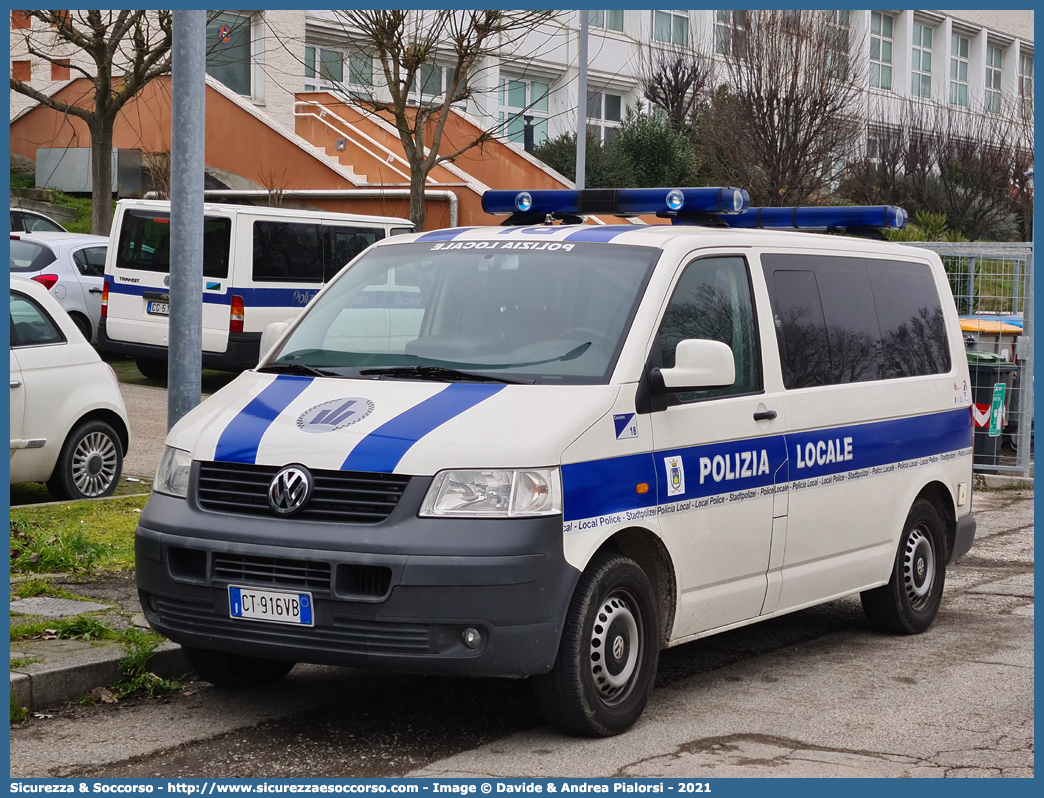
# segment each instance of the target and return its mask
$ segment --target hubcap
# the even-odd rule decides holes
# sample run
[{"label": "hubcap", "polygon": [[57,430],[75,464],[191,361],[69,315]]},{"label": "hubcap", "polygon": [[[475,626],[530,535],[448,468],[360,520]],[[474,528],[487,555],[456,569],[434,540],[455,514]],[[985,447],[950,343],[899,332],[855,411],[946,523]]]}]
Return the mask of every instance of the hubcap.
[{"label": "hubcap", "polygon": [[927,531],[918,526],[911,532],[905,548],[903,568],[904,584],[907,595],[913,609],[922,610],[928,604],[934,580],[934,551]]},{"label": "hubcap", "polygon": [[589,655],[589,664],[595,685],[603,701],[610,705],[617,704],[625,698],[638,664],[640,652],[640,639],[638,621],[631,608],[635,602],[622,592],[616,591],[605,599],[598,611],[592,631]]},{"label": "hubcap", "polygon": [[111,486],[116,477],[118,454],[114,442],[106,435],[100,432],[92,432],[85,436],[77,445],[72,457],[71,468],[73,482],[80,493],[88,497],[100,496]]}]

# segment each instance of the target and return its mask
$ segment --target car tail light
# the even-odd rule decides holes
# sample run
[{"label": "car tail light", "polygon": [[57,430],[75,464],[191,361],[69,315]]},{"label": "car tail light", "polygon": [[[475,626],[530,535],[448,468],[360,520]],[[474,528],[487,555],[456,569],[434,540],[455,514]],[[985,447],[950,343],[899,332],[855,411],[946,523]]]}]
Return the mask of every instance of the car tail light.
[{"label": "car tail light", "polygon": [[231,301],[229,332],[234,333],[240,333],[244,331],[244,302],[243,297],[237,295],[233,295]]},{"label": "car tail light", "polygon": [[105,281],[103,285],[101,303],[101,310],[100,315],[102,319],[107,318],[107,308],[109,293],[109,282]]},{"label": "car tail light", "polygon": [[33,276],[31,279],[41,284],[49,291],[57,282],[59,278],[58,275],[52,274],[42,274]]}]

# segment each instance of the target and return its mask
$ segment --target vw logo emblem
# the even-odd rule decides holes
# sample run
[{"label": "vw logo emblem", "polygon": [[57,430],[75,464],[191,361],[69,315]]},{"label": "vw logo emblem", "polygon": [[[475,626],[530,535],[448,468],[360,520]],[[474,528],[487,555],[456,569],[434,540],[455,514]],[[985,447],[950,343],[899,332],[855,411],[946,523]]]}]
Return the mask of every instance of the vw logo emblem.
[{"label": "vw logo emblem", "polygon": [[620,660],[624,656],[625,642],[623,636],[617,636],[613,643],[612,650],[613,656],[616,660]]},{"label": "vw logo emblem", "polygon": [[298,512],[309,499],[313,485],[313,478],[309,471],[303,466],[292,465],[282,469],[274,476],[269,486],[268,495],[269,505],[274,512],[280,515],[289,516]]}]

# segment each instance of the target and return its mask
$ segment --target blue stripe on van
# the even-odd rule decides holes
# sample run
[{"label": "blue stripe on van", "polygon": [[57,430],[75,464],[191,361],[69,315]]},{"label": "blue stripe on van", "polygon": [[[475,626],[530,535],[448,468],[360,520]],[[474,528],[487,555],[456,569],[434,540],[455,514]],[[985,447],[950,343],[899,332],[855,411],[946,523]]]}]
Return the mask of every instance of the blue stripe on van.
[{"label": "blue stripe on van", "polygon": [[452,240],[462,233],[471,230],[480,229],[477,227],[467,227],[463,228],[453,228],[437,230],[426,233],[415,239],[414,243],[448,241]]},{"label": "blue stripe on van", "polygon": [[[772,435],[684,448],[660,450],[651,455],[639,455],[564,465],[562,469],[564,494],[564,518],[566,522],[655,506],[659,495],[661,505],[746,490],[757,490],[774,485],[777,470],[784,466],[779,484],[785,483],[788,472],[791,483],[939,456],[972,447],[972,418],[968,407],[939,413],[782,435]],[[679,457],[685,490],[672,496],[668,490],[670,471],[665,459]],[[636,487],[642,481],[657,489],[644,494],[637,494]],[[767,461],[763,469],[760,457],[763,450]]]},{"label": "blue stripe on van", "polygon": [[609,242],[620,235],[642,229],[645,226],[629,225],[619,225],[597,226],[585,225],[576,231],[566,236],[562,241],[569,242],[578,242],[601,243]]},{"label": "blue stripe on van", "polygon": [[[109,285],[109,294],[121,294],[135,296],[142,296],[145,291],[155,291],[169,294],[169,288],[162,286],[154,286],[114,282],[111,277],[106,276],[105,280]],[[206,304],[230,305],[231,301],[229,294],[221,294],[210,291],[202,291],[202,301]]]},{"label": "blue stripe on van", "polygon": [[342,465],[340,470],[392,473],[406,452],[422,438],[443,424],[502,390],[505,385],[476,383],[453,383],[438,393],[388,421],[362,439],[349,454]]},{"label": "blue stripe on van", "polygon": [[227,425],[220,435],[216,448],[214,459],[221,462],[255,463],[261,439],[278,415],[311,384],[313,377],[278,375]]},{"label": "blue stripe on van", "polygon": [[[224,293],[203,290],[202,301],[207,304],[230,305],[232,294],[243,297],[245,307],[272,307],[303,308],[318,292],[321,288],[241,287],[231,287]],[[146,291],[157,291],[169,294],[169,289],[161,286],[152,286],[112,282],[110,278],[106,278],[109,283],[110,293],[140,296]]]}]

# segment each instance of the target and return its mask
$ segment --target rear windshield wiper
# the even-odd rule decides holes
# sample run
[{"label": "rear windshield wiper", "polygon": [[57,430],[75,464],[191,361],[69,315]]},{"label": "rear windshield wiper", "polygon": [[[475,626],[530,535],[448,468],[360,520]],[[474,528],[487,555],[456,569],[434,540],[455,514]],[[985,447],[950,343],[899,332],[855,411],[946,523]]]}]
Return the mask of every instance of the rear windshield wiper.
[{"label": "rear windshield wiper", "polygon": [[424,380],[461,382],[465,381],[486,382],[493,382],[507,384],[532,384],[517,380],[513,380],[490,375],[480,374],[438,366],[404,366],[402,367],[391,367],[363,369],[358,372],[362,375],[371,375],[386,376],[394,378],[418,378]]},{"label": "rear windshield wiper", "polygon": [[274,363],[257,369],[258,372],[263,373],[292,374],[296,375],[330,377],[341,377],[345,376],[335,372],[317,368],[300,363]]}]

